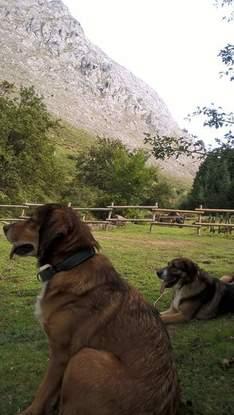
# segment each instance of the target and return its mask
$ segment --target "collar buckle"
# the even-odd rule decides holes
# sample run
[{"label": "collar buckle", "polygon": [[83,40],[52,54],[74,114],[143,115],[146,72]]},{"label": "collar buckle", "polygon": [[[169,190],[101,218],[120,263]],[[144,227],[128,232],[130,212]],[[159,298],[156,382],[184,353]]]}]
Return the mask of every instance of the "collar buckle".
[{"label": "collar buckle", "polygon": [[52,265],[48,264],[46,264],[42,266],[39,269],[38,274],[37,272],[37,277],[38,281],[43,282],[44,282],[44,280],[43,276],[45,271],[50,271],[48,270],[52,271],[53,269]]}]

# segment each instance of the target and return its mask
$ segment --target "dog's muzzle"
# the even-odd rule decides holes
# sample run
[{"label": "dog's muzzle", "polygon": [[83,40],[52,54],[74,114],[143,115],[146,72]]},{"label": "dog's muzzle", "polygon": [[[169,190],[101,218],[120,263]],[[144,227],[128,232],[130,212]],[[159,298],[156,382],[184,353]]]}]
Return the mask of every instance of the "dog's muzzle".
[{"label": "dog's muzzle", "polygon": [[167,268],[163,268],[163,269],[156,271],[157,276],[161,279],[166,280],[168,276]]}]

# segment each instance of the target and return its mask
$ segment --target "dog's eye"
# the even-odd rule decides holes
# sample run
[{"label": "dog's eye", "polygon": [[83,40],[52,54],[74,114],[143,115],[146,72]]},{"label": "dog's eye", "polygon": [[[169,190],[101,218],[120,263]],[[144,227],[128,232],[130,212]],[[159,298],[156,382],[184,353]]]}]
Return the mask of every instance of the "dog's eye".
[{"label": "dog's eye", "polygon": [[178,273],[180,270],[180,268],[175,266],[174,264],[172,267],[171,265],[171,272],[174,273]]}]

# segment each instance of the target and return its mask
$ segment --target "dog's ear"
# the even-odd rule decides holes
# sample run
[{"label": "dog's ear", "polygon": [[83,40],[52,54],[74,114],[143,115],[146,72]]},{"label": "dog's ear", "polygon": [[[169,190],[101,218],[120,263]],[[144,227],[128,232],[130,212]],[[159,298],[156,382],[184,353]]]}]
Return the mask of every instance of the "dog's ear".
[{"label": "dog's ear", "polygon": [[68,216],[65,221],[64,215],[64,211],[59,206],[49,205],[44,207],[44,209],[39,210],[38,220],[40,225],[39,232],[39,259],[49,254],[53,247],[55,243],[57,243],[65,237],[69,232],[72,227]]},{"label": "dog's ear", "polygon": [[46,205],[38,209],[39,235],[39,250],[38,255],[40,263],[47,263],[51,256],[52,251],[56,248],[57,253],[61,252],[68,255],[69,253],[82,248],[90,248],[92,247],[98,249],[99,245],[91,233],[88,225],[82,222],[77,214],[72,208],[59,205],[55,205]]},{"label": "dog's ear", "polygon": [[188,275],[193,277],[194,276],[197,274],[199,269],[197,264],[192,261],[193,260],[187,259],[185,262],[185,266],[186,272]]},{"label": "dog's ear", "polygon": [[196,263],[194,263],[191,259],[184,257],[177,257],[179,258],[175,258],[172,262],[172,265],[176,266],[174,267],[181,271],[181,273],[185,274],[188,276],[192,276],[192,277],[196,275],[199,269]]}]

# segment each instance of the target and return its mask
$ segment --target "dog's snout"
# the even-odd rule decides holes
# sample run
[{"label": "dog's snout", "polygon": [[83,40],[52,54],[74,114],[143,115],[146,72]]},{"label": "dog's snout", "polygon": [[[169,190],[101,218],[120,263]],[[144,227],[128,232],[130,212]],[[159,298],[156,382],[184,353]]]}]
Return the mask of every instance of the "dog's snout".
[{"label": "dog's snout", "polygon": [[163,268],[157,271],[157,273],[158,277],[163,280],[166,280],[168,277],[168,272],[167,268]]},{"label": "dog's snout", "polygon": [[5,234],[6,235],[10,227],[10,224],[6,224],[3,226],[3,230]]},{"label": "dog's snout", "polygon": [[163,272],[163,270],[160,270],[156,271],[156,272],[159,278],[162,278]]}]

